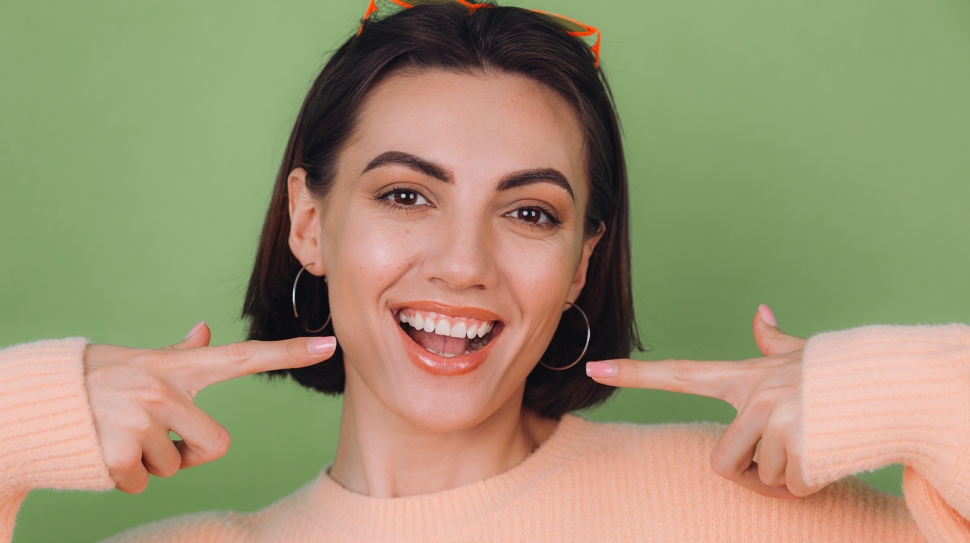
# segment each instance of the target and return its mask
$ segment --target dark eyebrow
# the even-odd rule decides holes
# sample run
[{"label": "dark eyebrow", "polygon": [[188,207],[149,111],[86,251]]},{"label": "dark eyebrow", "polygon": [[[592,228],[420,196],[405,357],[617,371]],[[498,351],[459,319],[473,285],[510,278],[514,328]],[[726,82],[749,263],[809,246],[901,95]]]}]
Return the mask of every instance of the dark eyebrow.
[{"label": "dark eyebrow", "polygon": [[451,176],[440,166],[411,154],[402,152],[393,151],[386,152],[373,159],[365,168],[362,173],[369,171],[378,167],[390,164],[397,164],[407,167],[444,182],[451,182]]},{"label": "dark eyebrow", "polygon": [[506,176],[499,184],[497,190],[502,191],[537,183],[544,182],[551,183],[564,189],[575,202],[575,195],[568,181],[564,175],[557,170],[549,168],[537,169],[515,172]]}]

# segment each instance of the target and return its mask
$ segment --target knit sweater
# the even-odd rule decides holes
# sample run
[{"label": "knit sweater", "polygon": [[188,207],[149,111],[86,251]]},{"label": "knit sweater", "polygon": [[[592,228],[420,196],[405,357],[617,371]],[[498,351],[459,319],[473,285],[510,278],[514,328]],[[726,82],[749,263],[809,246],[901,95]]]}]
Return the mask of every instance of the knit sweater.
[{"label": "knit sweater", "polygon": [[[724,427],[712,424],[643,425],[594,423],[567,414],[549,440],[516,467],[490,478],[441,493],[378,500],[341,488],[325,471],[293,494],[256,513],[215,512],[187,515],[139,527],[108,540],[114,543],[237,543],[342,541],[625,541],[742,542],[827,541],[835,542],[970,541],[970,337],[970,326],[953,325],[936,327],[870,327],[819,335],[810,340],[804,353],[801,455],[809,483],[834,483],[818,493],[794,503],[760,496],[715,475],[709,465],[710,453]],[[0,352],[0,541],[9,541],[19,505],[32,488],[108,489],[113,486],[104,463],[86,397],[81,360],[86,341],[73,339],[21,345]],[[903,462],[905,500],[881,493],[849,475],[895,462]]]}]

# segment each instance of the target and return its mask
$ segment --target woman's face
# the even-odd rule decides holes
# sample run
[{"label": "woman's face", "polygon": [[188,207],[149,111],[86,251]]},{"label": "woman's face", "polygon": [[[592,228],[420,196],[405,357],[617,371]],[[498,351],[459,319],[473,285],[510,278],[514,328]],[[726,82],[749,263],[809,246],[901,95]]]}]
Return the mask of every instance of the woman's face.
[{"label": "woman's face", "polygon": [[301,263],[316,263],[307,270],[327,276],[333,324],[345,356],[348,395],[372,397],[396,415],[427,430],[446,431],[474,426],[502,408],[519,407],[526,378],[543,353],[568,302],[578,297],[595,239],[583,238],[583,219],[588,193],[581,125],[569,105],[552,91],[524,77],[426,71],[391,75],[370,93],[353,136],[341,153],[332,190],[323,201],[307,196],[302,169],[290,177],[292,227],[290,245]]}]

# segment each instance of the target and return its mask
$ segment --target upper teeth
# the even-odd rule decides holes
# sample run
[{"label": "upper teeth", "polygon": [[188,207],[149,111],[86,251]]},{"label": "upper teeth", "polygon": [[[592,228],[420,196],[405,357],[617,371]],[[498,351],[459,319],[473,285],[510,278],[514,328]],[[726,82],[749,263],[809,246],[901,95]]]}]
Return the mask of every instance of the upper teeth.
[{"label": "upper teeth", "polygon": [[441,335],[458,338],[465,337],[472,339],[476,337],[480,338],[492,330],[495,321],[488,322],[464,317],[459,318],[446,316],[429,312],[422,312],[408,309],[399,311],[399,321],[408,324],[414,328]]}]

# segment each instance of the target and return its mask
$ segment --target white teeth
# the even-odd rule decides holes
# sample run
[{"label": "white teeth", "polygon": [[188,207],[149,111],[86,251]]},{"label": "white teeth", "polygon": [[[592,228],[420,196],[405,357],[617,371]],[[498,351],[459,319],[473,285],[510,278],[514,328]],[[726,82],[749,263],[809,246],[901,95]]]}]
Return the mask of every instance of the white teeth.
[{"label": "white teeth", "polygon": [[417,312],[412,315],[407,315],[400,311],[398,317],[401,323],[406,323],[415,329],[444,336],[458,338],[465,338],[472,340],[472,344],[478,344],[475,338],[482,338],[493,329],[495,322],[474,322],[470,324],[462,320],[452,325],[448,318],[442,317],[437,322],[430,316],[426,317]]},{"label": "white teeth", "polygon": [[437,323],[434,329],[434,333],[438,335],[450,336],[451,331],[451,327],[447,320],[443,319]]}]

